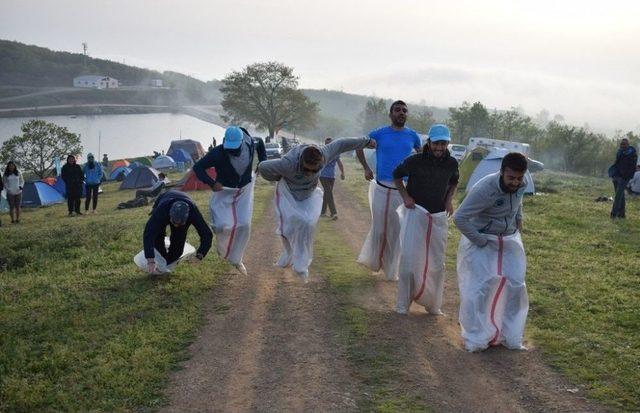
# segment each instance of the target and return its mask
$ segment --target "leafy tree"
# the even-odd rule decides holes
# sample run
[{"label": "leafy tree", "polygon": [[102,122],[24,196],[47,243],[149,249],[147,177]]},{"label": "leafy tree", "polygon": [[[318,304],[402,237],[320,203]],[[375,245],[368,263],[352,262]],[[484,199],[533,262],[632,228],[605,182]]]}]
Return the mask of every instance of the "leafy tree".
[{"label": "leafy tree", "polygon": [[69,154],[78,154],[82,152],[82,147],[79,134],[69,133],[68,129],[42,120],[31,120],[21,126],[22,135],[13,137],[3,143],[0,149],[0,158],[4,162],[12,160],[25,170],[32,173],[40,178],[44,178],[53,167],[55,158],[63,158]]},{"label": "leafy tree", "polygon": [[470,126],[470,104],[466,101],[459,107],[449,107],[449,118],[447,122],[452,134],[461,143],[466,144],[468,143]]},{"label": "leafy tree", "polygon": [[249,122],[268,130],[269,136],[273,137],[279,130],[285,127],[292,130],[306,130],[314,126],[319,112],[318,104],[309,100],[302,91],[298,90],[298,78],[293,73],[293,69],[277,62],[268,62],[264,63],[255,63],[246,67],[241,71],[235,71],[225,77],[222,81],[221,91],[223,95],[222,106],[226,114],[222,117],[225,121],[235,123]]},{"label": "leafy tree", "polygon": [[417,132],[427,134],[430,127],[436,122],[432,112],[428,110],[424,109],[425,110],[420,110],[414,113],[411,112],[409,113],[408,122],[412,129],[416,130]]},{"label": "leafy tree", "polygon": [[468,116],[470,128],[470,137],[475,136],[481,137],[482,136],[486,136],[488,128],[489,120],[489,114],[487,110],[483,104],[479,102],[475,102],[471,107],[468,112]]},{"label": "leafy tree", "polygon": [[377,99],[372,97],[368,99],[363,110],[359,116],[359,122],[361,126],[362,133],[368,133],[372,130],[381,126],[389,122],[387,105],[384,99]]}]

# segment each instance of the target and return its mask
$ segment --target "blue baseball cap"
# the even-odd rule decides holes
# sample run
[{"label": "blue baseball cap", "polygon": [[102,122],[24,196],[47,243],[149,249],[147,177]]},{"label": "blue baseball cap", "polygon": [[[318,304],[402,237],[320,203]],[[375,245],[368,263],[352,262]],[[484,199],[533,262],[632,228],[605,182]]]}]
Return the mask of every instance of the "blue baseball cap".
[{"label": "blue baseball cap", "polygon": [[184,225],[188,219],[190,211],[189,205],[185,201],[178,201],[174,202],[171,206],[169,213],[170,218],[173,223],[181,225]]},{"label": "blue baseball cap", "polygon": [[223,146],[226,149],[236,149],[240,147],[244,138],[243,130],[236,126],[232,126],[226,129],[224,137]]},{"label": "blue baseball cap", "polygon": [[428,133],[429,140],[432,142],[443,141],[450,142],[450,133],[449,129],[446,125],[440,124],[435,124],[431,126],[431,127]]}]

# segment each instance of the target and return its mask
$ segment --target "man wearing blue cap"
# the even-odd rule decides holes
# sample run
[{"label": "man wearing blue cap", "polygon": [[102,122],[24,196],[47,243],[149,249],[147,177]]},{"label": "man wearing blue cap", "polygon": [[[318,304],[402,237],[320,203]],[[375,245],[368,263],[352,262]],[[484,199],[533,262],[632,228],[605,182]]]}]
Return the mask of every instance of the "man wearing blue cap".
[{"label": "man wearing blue cap", "polygon": [[[155,250],[166,260],[167,265],[174,263],[183,255],[188,229],[193,223],[200,237],[200,244],[195,257],[201,260],[205,257],[211,246],[213,236],[209,227],[199,211],[195,203],[187,194],[175,190],[171,190],[161,195],[156,199],[148,221],[145,227],[143,236],[144,250],[144,255],[147,261],[147,269],[149,273],[155,273],[157,269],[155,261]],[[171,228],[170,243],[167,250],[165,243],[166,229],[167,225]]]},{"label": "man wearing blue cap", "polygon": [[370,132],[367,136],[376,141],[376,165],[375,182],[373,172],[368,165],[363,150],[356,151],[357,156],[365,171],[365,179],[371,181],[369,189],[369,197],[372,220],[371,227],[357,261],[374,271],[383,270],[387,280],[396,280],[398,275],[399,249],[399,235],[400,227],[396,208],[402,204],[402,200],[394,183],[393,176],[393,171],[412,151],[421,152],[421,139],[415,131],[405,126],[408,114],[408,109],[405,102],[399,100],[392,103],[389,115],[392,125],[379,128]]},{"label": "man wearing blue cap", "polygon": [[[398,293],[396,311],[406,315],[413,300],[424,306],[430,314],[441,314],[441,309],[444,280],[444,266],[448,223],[446,218],[453,214],[452,200],[459,180],[458,162],[449,153],[447,146],[450,141],[450,133],[447,125],[435,124],[430,129],[428,134],[429,138],[421,153],[410,156],[394,169],[393,174],[394,181],[406,209],[401,211],[401,220],[402,224],[401,241],[402,248],[399,269]],[[410,220],[412,228],[405,228]],[[409,178],[405,188],[404,178]],[[421,228],[417,231],[411,230]]]},{"label": "man wearing blue cap", "polygon": [[[243,256],[250,237],[254,186],[253,163],[256,153],[260,162],[265,161],[267,157],[263,141],[259,138],[253,139],[245,129],[236,126],[232,126],[226,129],[222,145],[216,146],[211,150],[192,167],[199,180],[210,186],[213,192],[210,202],[212,225],[216,235],[217,251],[220,256],[234,265],[241,273],[246,275],[247,271],[243,263]],[[206,171],[210,168],[216,168],[216,179],[212,178]]]}]

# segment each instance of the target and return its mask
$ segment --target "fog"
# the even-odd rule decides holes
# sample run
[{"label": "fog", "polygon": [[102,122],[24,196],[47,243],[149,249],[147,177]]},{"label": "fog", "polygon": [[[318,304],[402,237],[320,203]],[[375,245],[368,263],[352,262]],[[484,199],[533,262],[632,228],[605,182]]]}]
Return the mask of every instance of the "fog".
[{"label": "fog", "polygon": [[277,60],[295,67],[302,87],[334,89],[443,106],[458,105],[463,101],[481,101],[489,108],[507,109],[519,105],[531,116],[544,108],[553,114],[560,113],[572,124],[588,124],[603,131],[640,129],[640,54],[638,50],[640,3],[629,1],[536,1],[430,1],[406,0],[402,2],[369,1],[259,1],[237,0],[233,2],[186,0],[178,4],[167,0],[145,1],[97,1],[89,3],[73,0],[50,2],[27,0],[3,0],[0,6],[0,37],[56,49],[81,52],[81,42],[88,42],[90,55],[160,70],[175,70],[206,80],[223,78],[226,73],[256,61]]}]

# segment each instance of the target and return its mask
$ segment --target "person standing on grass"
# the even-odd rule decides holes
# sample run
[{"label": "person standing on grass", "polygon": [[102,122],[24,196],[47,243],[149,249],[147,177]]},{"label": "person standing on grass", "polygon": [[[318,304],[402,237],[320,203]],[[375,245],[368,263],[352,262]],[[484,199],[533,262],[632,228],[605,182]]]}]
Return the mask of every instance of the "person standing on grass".
[{"label": "person standing on grass", "polygon": [[346,138],[338,139],[321,148],[314,145],[304,144],[298,145],[290,149],[285,156],[279,159],[268,160],[260,163],[258,169],[261,176],[268,181],[278,182],[276,186],[275,201],[277,225],[277,232],[281,237],[283,248],[282,254],[277,265],[283,268],[292,266],[294,270],[305,282],[308,278],[308,268],[312,260],[315,228],[321,212],[322,196],[322,191],[317,187],[321,171],[326,164],[335,160],[341,153],[366,147],[374,149],[376,144],[375,140],[369,137],[363,138]]},{"label": "person standing on grass", "polygon": [[[330,212],[330,216],[333,220],[337,220],[338,217],[333,196],[333,189],[335,181],[335,169],[336,164],[340,170],[340,176],[341,180],[345,180],[344,168],[339,156],[334,160],[326,164],[320,173],[320,182],[324,190],[322,207],[321,212],[321,216],[325,216],[327,208],[328,207]],[[332,138],[325,138],[325,146],[332,142]]]},{"label": "person standing on grass", "polygon": [[[156,274],[157,268],[155,260],[157,251],[166,261],[168,267],[177,261],[183,254],[189,227],[193,224],[200,237],[200,245],[196,253],[196,259],[201,260],[205,257],[211,246],[213,235],[211,230],[202,216],[195,203],[187,194],[173,189],[157,197],[145,228],[143,235],[144,255],[147,261],[147,272]],[[171,231],[169,240],[168,250],[165,239],[167,225]]]},{"label": "person standing on grass", "polygon": [[629,142],[628,138],[623,138],[620,142],[616,157],[615,162],[609,169],[609,175],[613,182],[615,194],[612,209],[610,215],[612,219],[618,218],[625,219],[625,190],[629,182],[634,176],[638,158],[636,150]]},{"label": "person standing on grass", "polygon": [[21,210],[22,192],[24,185],[24,179],[21,172],[18,169],[16,165],[13,161],[9,161],[6,166],[2,179],[5,190],[6,188],[7,199],[10,210],[11,223],[19,223]]},{"label": "person standing on grass", "polygon": [[525,177],[528,165],[526,157],[520,153],[511,152],[503,158],[500,171],[486,176],[473,186],[454,215],[454,222],[462,234],[458,248],[457,267],[460,296],[459,320],[466,349],[472,352],[481,351],[489,347],[501,344],[511,349],[526,349],[522,344],[528,309],[528,298],[525,281],[526,267],[526,257],[521,238],[523,194],[527,185]]},{"label": "person standing on grass", "polygon": [[104,174],[101,165],[95,161],[93,154],[89,153],[87,157],[87,162],[84,166],[83,170],[85,182],[86,197],[85,204],[85,213],[89,210],[90,201],[92,201],[92,213],[95,213],[98,200],[98,190]]},{"label": "person standing on grass", "polygon": [[400,255],[399,242],[400,223],[396,210],[402,203],[402,199],[395,185],[393,178],[393,170],[414,150],[420,153],[422,145],[420,137],[415,131],[405,126],[408,114],[408,107],[403,101],[399,100],[392,103],[389,114],[391,125],[374,130],[367,135],[376,141],[376,171],[374,180],[374,174],[368,165],[363,150],[356,151],[357,156],[364,169],[365,180],[371,181],[369,189],[369,199],[372,218],[372,224],[364,244],[359,255],[358,262],[375,271],[383,270],[387,280],[397,280],[398,274],[398,264]]},{"label": "person standing on grass", "polygon": [[81,216],[80,208],[84,178],[84,174],[81,167],[76,163],[76,159],[74,155],[68,155],[66,164],[62,168],[60,178],[64,181],[65,185],[68,209],[68,215],[73,217],[74,213]]},{"label": "person standing on grass", "polygon": [[[247,270],[243,263],[243,256],[250,237],[252,215],[253,209],[254,185],[253,162],[257,154],[258,162],[262,162],[267,159],[266,150],[262,139],[258,138],[254,140],[245,129],[236,126],[232,126],[226,129],[222,145],[215,147],[193,165],[193,170],[199,180],[208,185],[213,191],[210,202],[210,208],[212,220],[212,226],[216,234],[217,250],[219,256],[231,262],[242,274],[247,275]],[[211,178],[206,171],[213,167],[216,171],[216,178]]]},{"label": "person standing on grass", "polygon": [[[401,236],[401,252],[396,311],[404,315],[408,312],[411,302],[415,301],[424,306],[430,314],[440,315],[444,285],[444,269],[448,224],[447,217],[453,214],[452,200],[456,190],[459,178],[458,163],[449,153],[447,146],[450,141],[450,132],[447,126],[435,123],[430,129],[428,134],[429,138],[421,153],[410,156],[403,161],[393,172],[394,183],[404,203],[404,209],[400,206],[402,227]],[[406,226],[421,229],[416,232]],[[409,178],[405,188],[404,178]]]}]

